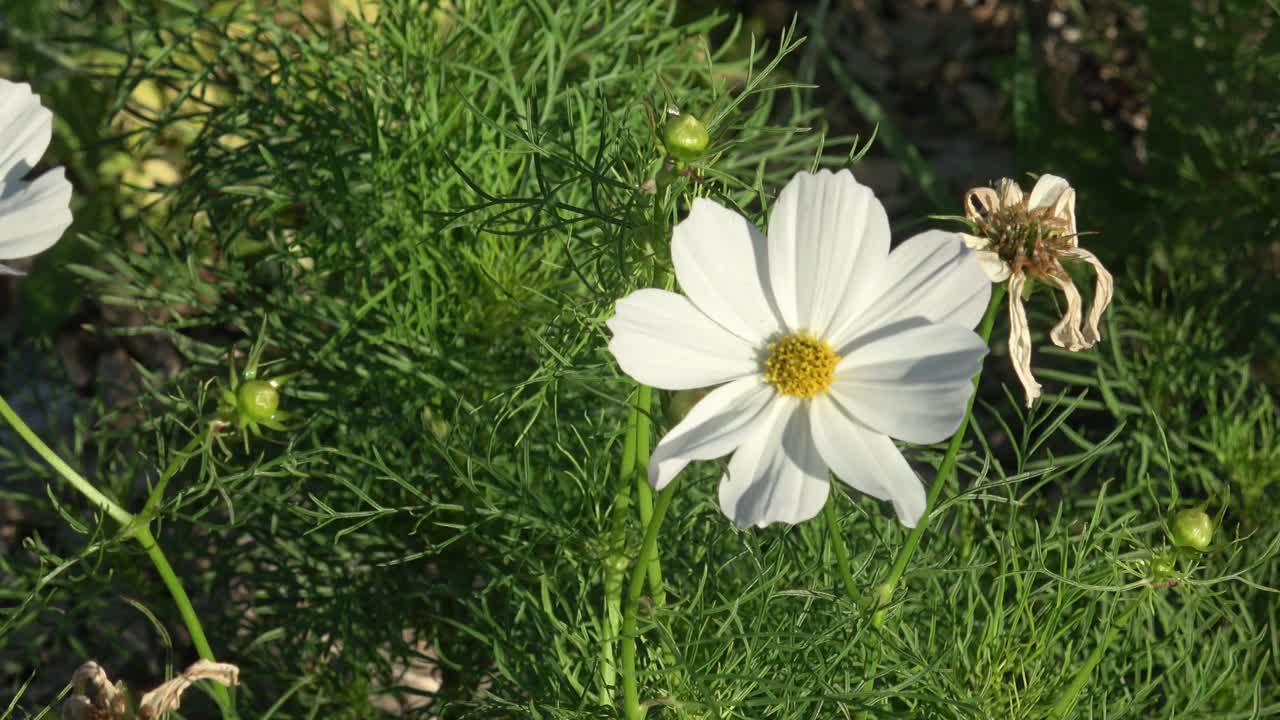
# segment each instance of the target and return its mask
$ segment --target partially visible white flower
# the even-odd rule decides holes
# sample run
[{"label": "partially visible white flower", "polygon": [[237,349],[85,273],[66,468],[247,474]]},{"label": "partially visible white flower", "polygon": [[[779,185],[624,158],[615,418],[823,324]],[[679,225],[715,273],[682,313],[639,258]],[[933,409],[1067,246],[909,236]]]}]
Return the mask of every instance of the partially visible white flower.
[{"label": "partially visible white flower", "polygon": [[[70,224],[72,218],[69,207],[72,189],[61,166],[49,171],[30,181],[23,180],[41,158],[52,139],[52,113],[42,105],[27,83],[13,83],[0,77],[0,261],[31,256],[46,250],[58,240]],[[18,275],[23,274],[0,263],[0,274]]]},{"label": "partially visible white flower", "polygon": [[955,233],[932,231],[915,236],[890,253],[889,223],[882,204],[849,171],[796,174],[772,207],[767,241],[744,217],[707,199],[695,199],[689,216],[675,227],[671,250],[675,272],[685,296],[657,289],[641,289],[617,302],[609,348],[624,371],[639,382],[672,391],[716,386],[657,444],[649,464],[649,480],[661,490],[690,462],[733,454],[719,488],[720,509],[739,526],[797,523],[816,516],[828,496],[830,472],[855,489],[893,504],[903,525],[914,526],[926,508],[925,490],[892,439],[931,444],[952,435],[962,419],[987,345],[973,331],[989,301],[991,286],[974,256]]},{"label": "partially visible white flower", "polygon": [[[983,268],[993,284],[1009,280],[1010,353],[1016,374],[1023,386],[1028,408],[1040,394],[1040,388],[1031,371],[1031,348],[1030,331],[1022,296],[1028,277],[1057,288],[1063,292],[1067,307],[1063,317],[1050,332],[1050,339],[1057,345],[1073,352],[1093,346],[1101,338],[1100,321],[1113,296],[1113,278],[1095,255],[1079,247],[1075,210],[1075,191],[1063,177],[1041,175],[1029,196],[1025,196],[1015,181],[1003,178],[995,189],[986,187],[972,189],[965,196],[966,217],[977,229],[977,235],[964,234],[965,243],[976,251]],[[1086,322],[1083,316],[1083,300],[1071,277],[1060,263],[1065,258],[1082,260],[1093,266],[1097,274],[1094,299]]]}]

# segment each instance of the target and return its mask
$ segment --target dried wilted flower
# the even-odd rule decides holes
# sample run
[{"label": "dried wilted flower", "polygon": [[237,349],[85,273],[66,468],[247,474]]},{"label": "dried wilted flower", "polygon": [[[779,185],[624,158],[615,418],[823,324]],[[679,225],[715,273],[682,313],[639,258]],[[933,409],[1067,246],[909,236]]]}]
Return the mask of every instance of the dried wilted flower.
[{"label": "dried wilted flower", "polygon": [[118,720],[125,717],[126,709],[126,694],[123,684],[112,684],[102,667],[95,662],[91,661],[81,665],[73,674],[72,683],[74,693],[63,706],[62,713],[63,720]]},{"label": "dried wilted flower", "polygon": [[[966,216],[976,233],[964,236],[966,243],[977,252],[979,260],[993,284],[1009,280],[1010,353],[1014,368],[1024,388],[1028,408],[1040,393],[1040,386],[1032,376],[1030,332],[1022,296],[1028,277],[1062,290],[1068,307],[1063,317],[1050,333],[1050,339],[1057,345],[1073,352],[1093,346],[1100,338],[1099,322],[1113,296],[1113,278],[1095,255],[1079,247],[1075,211],[1075,192],[1064,178],[1043,174],[1029,195],[1025,195],[1015,181],[1006,178],[999,182],[997,188],[980,187],[970,190],[965,197]],[[1081,260],[1093,266],[1097,274],[1094,299],[1087,320],[1083,316],[1083,300],[1071,277],[1061,264],[1064,258]]]},{"label": "dried wilted flower", "polygon": [[[91,661],[81,665],[74,674],[72,682],[74,693],[65,703],[62,710],[62,720],[125,720],[129,718],[126,692],[122,683],[111,684],[106,673],[96,662]],[[237,685],[239,669],[234,665],[200,659],[181,674],[142,696],[136,715],[137,720],[157,720],[166,712],[178,709],[182,693],[196,681],[210,680],[229,687]]]},{"label": "dried wilted flower", "polygon": [[230,664],[214,662],[202,659],[191,665],[180,675],[170,680],[142,697],[138,712],[138,720],[156,720],[165,712],[178,709],[182,695],[195,681],[212,680],[230,688],[238,684],[238,667]]}]

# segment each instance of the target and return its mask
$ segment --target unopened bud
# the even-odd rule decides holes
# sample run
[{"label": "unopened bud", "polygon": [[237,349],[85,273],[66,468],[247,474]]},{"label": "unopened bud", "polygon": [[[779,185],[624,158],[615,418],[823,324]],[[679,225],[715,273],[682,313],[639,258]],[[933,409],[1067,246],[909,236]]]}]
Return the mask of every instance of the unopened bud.
[{"label": "unopened bud", "polygon": [[242,413],[256,422],[260,422],[271,419],[278,408],[279,402],[279,393],[277,389],[272,383],[262,380],[250,380],[242,384],[237,392],[237,405]]},{"label": "unopened bud", "polygon": [[1183,547],[1189,547],[1203,552],[1211,544],[1215,528],[1212,518],[1205,512],[1199,509],[1187,509],[1178,512],[1173,519],[1171,528],[1174,544]]},{"label": "unopened bud", "polygon": [[680,112],[668,115],[664,124],[662,140],[667,152],[672,158],[681,163],[693,161],[702,156],[709,144],[709,134],[702,122],[689,113]]}]

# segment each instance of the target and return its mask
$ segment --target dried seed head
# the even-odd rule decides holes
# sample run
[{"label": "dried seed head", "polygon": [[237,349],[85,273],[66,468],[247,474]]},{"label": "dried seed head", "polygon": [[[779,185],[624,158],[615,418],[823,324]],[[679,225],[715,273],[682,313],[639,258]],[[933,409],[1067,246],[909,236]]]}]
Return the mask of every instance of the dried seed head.
[{"label": "dried seed head", "polygon": [[977,236],[987,241],[985,249],[996,254],[1004,263],[1036,276],[1052,273],[1058,265],[1057,258],[1065,251],[1077,246],[1074,212],[1074,191],[1067,187],[1052,204],[1032,203],[1034,195],[1024,195],[1015,182],[1006,178],[998,182],[998,189],[976,187],[965,194],[965,217],[974,225]]}]

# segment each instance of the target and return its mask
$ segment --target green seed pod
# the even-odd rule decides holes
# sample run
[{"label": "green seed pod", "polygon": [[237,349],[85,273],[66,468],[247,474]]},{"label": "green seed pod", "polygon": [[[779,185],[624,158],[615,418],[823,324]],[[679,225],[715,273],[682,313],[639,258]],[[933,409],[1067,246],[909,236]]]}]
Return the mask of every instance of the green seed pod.
[{"label": "green seed pod", "polygon": [[706,389],[678,390],[671,394],[664,407],[666,419],[673,425],[679,423],[707,393]]},{"label": "green seed pod", "polygon": [[672,158],[681,163],[693,161],[702,156],[709,144],[709,135],[705,126],[694,115],[683,113],[668,115],[663,128],[662,140],[667,152]]},{"label": "green seed pod", "polygon": [[1174,517],[1171,528],[1174,544],[1181,547],[1189,547],[1201,551],[1206,550],[1212,541],[1215,528],[1212,518],[1201,509],[1186,509],[1178,512]]},{"label": "green seed pod", "polygon": [[250,380],[242,384],[237,392],[237,405],[240,412],[255,422],[270,420],[275,414],[279,404],[279,393],[276,387],[268,381],[260,380]]}]

